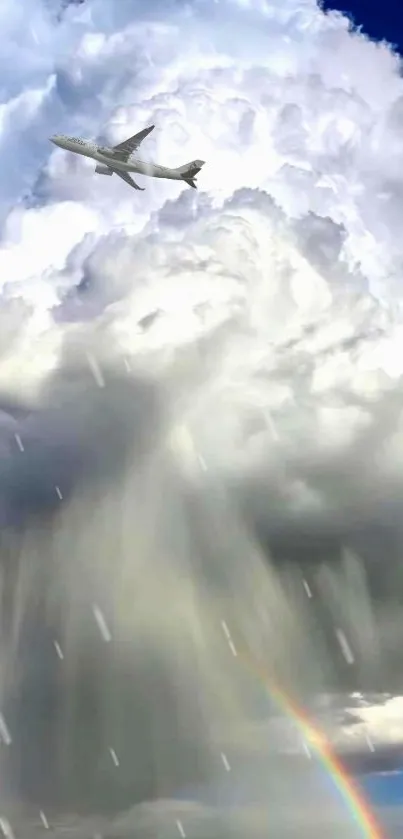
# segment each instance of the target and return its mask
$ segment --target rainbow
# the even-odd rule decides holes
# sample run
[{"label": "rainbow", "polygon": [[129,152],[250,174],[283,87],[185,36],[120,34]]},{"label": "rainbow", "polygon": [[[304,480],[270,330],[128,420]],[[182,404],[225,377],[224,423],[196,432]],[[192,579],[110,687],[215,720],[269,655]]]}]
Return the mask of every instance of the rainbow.
[{"label": "rainbow", "polygon": [[363,839],[385,839],[384,833],[366,799],[335,753],[326,737],[298,704],[277,684],[271,681],[262,667],[258,666],[247,653],[241,653],[242,658],[251,670],[252,669],[264,684],[270,698],[289,717],[293,720],[305,742],[309,746],[329,775],[362,835]]}]

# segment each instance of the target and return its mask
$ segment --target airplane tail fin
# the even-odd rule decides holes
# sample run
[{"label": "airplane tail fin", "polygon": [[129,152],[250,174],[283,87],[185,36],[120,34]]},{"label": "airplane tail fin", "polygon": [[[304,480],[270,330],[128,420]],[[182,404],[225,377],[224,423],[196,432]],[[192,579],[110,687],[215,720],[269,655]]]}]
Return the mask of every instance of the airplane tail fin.
[{"label": "airplane tail fin", "polygon": [[195,182],[196,180],[196,176],[200,171],[205,162],[201,160],[195,160],[182,166],[178,167],[177,171],[178,171],[184,181],[190,186],[196,189],[197,187]]}]

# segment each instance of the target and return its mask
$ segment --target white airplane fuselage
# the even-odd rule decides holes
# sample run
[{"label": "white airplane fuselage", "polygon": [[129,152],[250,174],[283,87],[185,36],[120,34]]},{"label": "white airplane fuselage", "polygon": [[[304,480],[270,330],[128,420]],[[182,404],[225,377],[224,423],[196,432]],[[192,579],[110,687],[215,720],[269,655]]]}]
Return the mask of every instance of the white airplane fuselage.
[{"label": "white airplane fuselage", "polygon": [[183,176],[178,170],[149,162],[145,162],[137,158],[132,155],[126,160],[119,159],[118,155],[114,156],[113,149],[100,146],[91,141],[77,138],[71,138],[60,135],[55,135],[51,139],[54,144],[61,148],[93,159],[97,162],[103,165],[119,171],[130,173],[138,173],[149,177],[170,179],[175,180],[183,180]]}]

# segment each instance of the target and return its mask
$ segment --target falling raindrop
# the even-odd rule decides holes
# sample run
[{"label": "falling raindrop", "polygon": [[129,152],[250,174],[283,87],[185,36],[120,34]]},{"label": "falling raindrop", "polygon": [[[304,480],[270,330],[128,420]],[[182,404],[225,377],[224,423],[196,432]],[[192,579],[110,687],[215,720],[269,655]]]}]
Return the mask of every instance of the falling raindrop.
[{"label": "falling raindrop", "polygon": [[99,629],[102,637],[106,643],[110,642],[112,637],[104,616],[102,612],[98,606],[95,603],[93,606],[93,613]]},{"label": "falling raindrop", "polygon": [[3,741],[6,745],[10,745],[12,743],[12,739],[7,726],[4,718],[2,714],[0,714],[0,736]]},{"label": "falling raindrop", "polygon": [[10,824],[5,818],[1,817],[0,818],[0,827],[6,839],[14,839],[14,834]]},{"label": "falling raindrop", "polygon": [[224,753],[221,753],[221,758],[223,763],[226,770],[226,771],[230,771],[231,769],[228,759]]},{"label": "falling raindrop", "polygon": [[224,619],[221,623],[223,630],[228,642],[228,644],[232,653],[236,658],[237,656],[237,651],[234,644],[232,639],[227,625]]},{"label": "falling raindrop", "polygon": [[64,656],[60,646],[58,642],[55,639],[54,642],[54,646],[57,654],[60,659],[63,660]]},{"label": "falling raindrop", "polygon": [[14,436],[18,447],[21,452],[24,452],[24,446],[21,439],[20,435],[16,433]]},{"label": "falling raindrop", "polygon": [[49,824],[45,814],[43,811],[40,811],[40,817],[45,829],[49,829]]},{"label": "falling raindrop", "polygon": [[87,352],[87,358],[90,369],[99,388],[105,387],[105,382],[99,365],[97,361],[93,355]]},{"label": "falling raindrop", "polygon": [[336,636],[339,642],[342,653],[347,663],[350,665],[354,663],[354,655],[344,633],[340,628],[336,628],[335,631]]},{"label": "falling raindrop", "polygon": [[114,764],[117,768],[119,765],[119,761],[115,751],[113,748],[109,748],[109,751]]}]

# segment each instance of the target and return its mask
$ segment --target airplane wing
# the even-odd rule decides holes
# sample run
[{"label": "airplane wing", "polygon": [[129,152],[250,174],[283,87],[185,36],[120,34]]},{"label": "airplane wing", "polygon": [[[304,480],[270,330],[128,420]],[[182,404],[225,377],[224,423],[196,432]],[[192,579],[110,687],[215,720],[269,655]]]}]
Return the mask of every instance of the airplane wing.
[{"label": "airplane wing", "polygon": [[141,188],[133,179],[130,175],[129,173],[118,170],[111,167],[112,171],[129,185],[135,189],[138,190],[144,191],[144,188]]},{"label": "airplane wing", "polygon": [[113,152],[120,157],[124,158],[128,158],[133,152],[137,150],[143,141],[151,132],[155,126],[151,125],[117,145],[113,147]]}]

